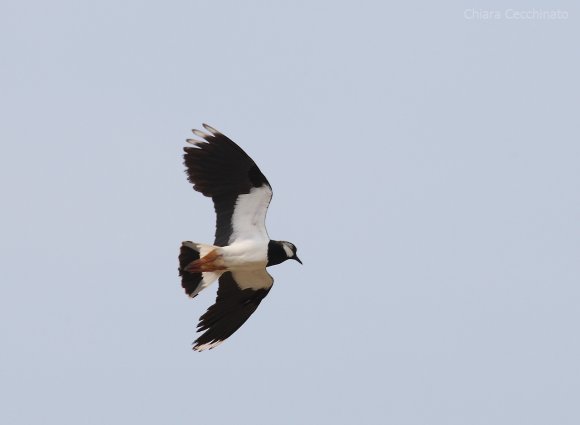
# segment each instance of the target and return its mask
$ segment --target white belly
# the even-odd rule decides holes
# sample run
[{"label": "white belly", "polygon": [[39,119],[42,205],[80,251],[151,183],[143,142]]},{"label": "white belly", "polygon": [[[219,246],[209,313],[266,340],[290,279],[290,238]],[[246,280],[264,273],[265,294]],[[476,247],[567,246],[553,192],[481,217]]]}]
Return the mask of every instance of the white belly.
[{"label": "white belly", "polygon": [[239,240],[228,246],[221,248],[222,259],[225,267],[229,270],[241,270],[266,268],[267,258],[268,243],[261,240],[253,240]]}]

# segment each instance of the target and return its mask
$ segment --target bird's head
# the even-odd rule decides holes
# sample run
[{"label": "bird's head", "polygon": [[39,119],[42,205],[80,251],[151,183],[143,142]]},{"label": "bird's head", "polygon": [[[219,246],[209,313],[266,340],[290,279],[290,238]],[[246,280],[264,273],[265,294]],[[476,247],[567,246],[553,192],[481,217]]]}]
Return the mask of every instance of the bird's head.
[{"label": "bird's head", "polygon": [[295,245],[289,242],[285,241],[270,241],[268,249],[268,266],[273,265],[279,264],[289,259],[293,259],[302,264],[302,261],[298,258],[297,254],[297,249]]},{"label": "bird's head", "polygon": [[281,241],[281,243],[285,252],[287,256],[287,259],[291,259],[295,260],[301,264],[302,264],[301,260],[298,257],[296,253],[297,253],[297,249],[295,245],[289,242],[285,241]]}]

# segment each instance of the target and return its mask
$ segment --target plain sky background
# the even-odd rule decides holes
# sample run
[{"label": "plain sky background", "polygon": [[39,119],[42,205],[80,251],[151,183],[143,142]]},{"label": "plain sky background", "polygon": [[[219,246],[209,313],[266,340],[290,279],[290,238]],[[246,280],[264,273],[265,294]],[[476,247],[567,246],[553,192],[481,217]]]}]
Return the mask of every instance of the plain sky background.
[{"label": "plain sky background", "polygon": [[[580,49],[580,9],[574,1],[472,1],[424,2],[14,1],[0,2],[0,180],[2,205],[0,231],[0,424],[211,424],[579,425],[580,421]],[[290,261],[269,270],[276,280],[273,290],[245,326],[218,349],[198,354],[190,350],[198,317],[213,303],[216,286],[192,301],[183,294],[177,275],[177,253],[181,240],[212,241],[215,220],[211,201],[191,190],[181,165],[184,140],[205,121],[234,139],[254,158],[275,189],[267,223],[271,237],[295,242],[305,266]],[[529,10],[533,7],[567,12],[568,20],[466,19],[465,10]]]}]

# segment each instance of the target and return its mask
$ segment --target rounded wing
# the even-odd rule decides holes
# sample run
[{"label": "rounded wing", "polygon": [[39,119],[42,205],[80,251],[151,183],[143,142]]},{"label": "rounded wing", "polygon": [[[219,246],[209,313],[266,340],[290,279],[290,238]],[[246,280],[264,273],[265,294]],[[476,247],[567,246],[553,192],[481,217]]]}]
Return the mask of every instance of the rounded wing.
[{"label": "rounded wing", "polygon": [[239,329],[255,311],[262,300],[269,292],[273,284],[273,279],[265,269],[255,270],[227,272],[220,276],[216,302],[200,318],[197,331],[205,331],[194,343],[193,350],[200,351],[213,348],[220,344]]},{"label": "rounded wing", "polygon": [[272,190],[268,181],[255,163],[238,145],[215,129],[206,124],[202,124],[208,133],[193,129],[194,134],[203,140],[187,139],[195,147],[185,147],[184,162],[189,180],[193,185],[194,189],[204,195],[212,198],[217,217],[215,239],[214,245],[225,246],[238,239],[258,239],[269,240],[265,226],[265,219],[268,206],[272,197]]}]

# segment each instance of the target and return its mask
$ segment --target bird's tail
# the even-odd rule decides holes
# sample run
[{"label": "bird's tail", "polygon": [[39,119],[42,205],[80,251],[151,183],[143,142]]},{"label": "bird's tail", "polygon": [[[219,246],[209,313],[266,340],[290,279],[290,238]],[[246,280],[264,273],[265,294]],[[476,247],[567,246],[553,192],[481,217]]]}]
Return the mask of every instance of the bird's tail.
[{"label": "bird's tail", "polygon": [[205,271],[207,272],[188,271],[188,267],[193,263],[198,261],[210,252],[213,246],[209,245],[195,243],[190,241],[186,241],[181,244],[179,259],[179,274],[181,277],[182,286],[187,294],[193,298],[202,290],[207,287],[221,276],[224,271]]}]

